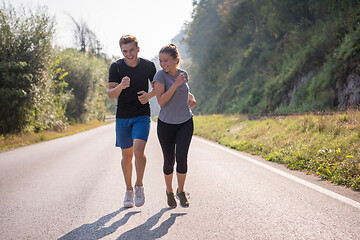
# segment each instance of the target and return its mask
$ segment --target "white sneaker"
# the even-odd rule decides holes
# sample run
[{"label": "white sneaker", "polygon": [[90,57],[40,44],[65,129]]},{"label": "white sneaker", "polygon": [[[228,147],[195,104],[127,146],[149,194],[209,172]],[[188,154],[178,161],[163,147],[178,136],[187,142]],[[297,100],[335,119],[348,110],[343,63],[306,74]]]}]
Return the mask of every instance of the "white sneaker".
[{"label": "white sneaker", "polygon": [[134,206],[134,191],[132,190],[127,190],[125,194],[124,205],[125,208],[130,208]]},{"label": "white sneaker", "polygon": [[144,188],[143,186],[135,186],[135,206],[138,207],[142,207],[140,206],[144,205],[145,201]]}]

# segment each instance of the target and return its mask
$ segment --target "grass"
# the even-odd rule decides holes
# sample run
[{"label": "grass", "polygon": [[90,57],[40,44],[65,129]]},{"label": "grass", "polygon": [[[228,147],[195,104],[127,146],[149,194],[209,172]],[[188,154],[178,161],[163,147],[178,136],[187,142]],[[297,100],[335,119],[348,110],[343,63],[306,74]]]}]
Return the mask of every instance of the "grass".
[{"label": "grass", "polygon": [[71,135],[108,124],[110,122],[97,121],[93,121],[85,124],[79,124],[71,125],[63,131],[45,131],[37,133],[26,133],[11,135],[0,135],[0,152],[31,144],[50,140],[62,137]]},{"label": "grass", "polygon": [[247,116],[243,115],[218,115],[194,116],[195,128],[195,134],[209,139],[237,150],[247,152],[256,155],[260,155],[267,160],[279,163],[284,164],[290,169],[303,171],[307,173],[316,175],[327,181],[340,185],[347,186],[356,191],[360,191],[360,111],[351,110],[351,111],[318,115],[316,114],[283,116],[253,120],[249,120]]}]

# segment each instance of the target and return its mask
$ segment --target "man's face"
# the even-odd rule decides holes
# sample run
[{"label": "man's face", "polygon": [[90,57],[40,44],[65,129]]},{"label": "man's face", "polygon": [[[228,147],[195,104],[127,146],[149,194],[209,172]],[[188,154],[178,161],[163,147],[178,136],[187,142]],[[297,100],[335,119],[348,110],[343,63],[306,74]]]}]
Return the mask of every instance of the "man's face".
[{"label": "man's face", "polygon": [[130,62],[136,61],[138,60],[138,56],[139,48],[138,46],[137,48],[135,42],[131,42],[131,43],[121,45],[121,51],[125,59]]}]

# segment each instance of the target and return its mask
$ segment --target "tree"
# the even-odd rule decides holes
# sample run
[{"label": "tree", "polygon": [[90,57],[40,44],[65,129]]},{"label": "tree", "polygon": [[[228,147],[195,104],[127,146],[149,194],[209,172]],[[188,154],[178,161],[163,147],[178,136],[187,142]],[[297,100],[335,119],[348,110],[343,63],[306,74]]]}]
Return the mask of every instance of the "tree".
[{"label": "tree", "polygon": [[79,51],[84,53],[90,51],[97,56],[100,56],[102,48],[102,46],[95,33],[88,27],[87,23],[82,20],[79,22],[74,19],[71,15],[67,15],[70,17],[74,24],[75,28],[74,34],[75,40],[76,45],[79,50]]},{"label": "tree", "polygon": [[35,11],[21,7],[17,11],[9,4],[3,2],[0,11],[0,75],[1,79],[0,84],[0,131],[3,133],[16,132],[26,130],[32,130],[39,131],[43,129],[62,127],[66,119],[59,109],[63,107],[61,98],[54,94],[55,85],[52,80],[55,73],[51,67],[54,60],[53,49],[51,43],[53,39],[54,29],[54,21],[52,17],[48,15],[46,7],[39,6]]},{"label": "tree", "polygon": [[67,90],[72,92],[72,97],[68,103],[66,109],[66,115],[70,122],[82,122],[82,123],[97,119],[101,121],[106,113],[105,105],[107,81],[108,65],[105,60],[106,59],[96,57],[89,53],[87,54],[79,52],[74,49],[67,49],[61,52],[61,59],[59,62],[59,68],[63,69],[68,73],[66,77],[67,86]]}]

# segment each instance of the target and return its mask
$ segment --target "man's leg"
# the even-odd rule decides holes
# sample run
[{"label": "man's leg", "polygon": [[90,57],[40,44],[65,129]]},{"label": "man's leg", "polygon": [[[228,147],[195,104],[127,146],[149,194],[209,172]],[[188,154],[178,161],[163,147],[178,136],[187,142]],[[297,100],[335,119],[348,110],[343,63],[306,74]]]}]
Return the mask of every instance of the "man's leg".
[{"label": "man's leg", "polygon": [[132,169],[133,147],[133,142],[131,133],[132,131],[131,125],[129,119],[116,119],[116,146],[121,148],[122,156],[121,164],[124,178],[127,190],[133,190],[132,183]]},{"label": "man's leg", "polygon": [[132,165],[133,151],[133,147],[129,147],[131,148],[123,149],[122,150],[122,157],[121,164],[124,178],[127,190],[133,190],[132,181]]},{"label": "man's leg", "polygon": [[132,163],[133,151],[133,147],[131,147],[126,149],[122,149],[122,157],[121,164],[124,178],[126,186],[126,189],[124,201],[124,207],[130,208],[134,206],[134,193],[132,183]]},{"label": "man's leg", "polygon": [[135,185],[138,186],[143,186],[143,180],[146,163],[146,157],[144,153],[146,142],[146,141],[139,139],[134,139],[134,147],[133,145],[135,160],[135,165],[137,176],[136,182]]},{"label": "man's leg", "polygon": [[136,139],[134,141],[134,147],[135,165],[137,176],[137,177],[135,185],[135,206],[139,207],[143,205],[145,202],[145,197],[143,183],[143,179],[146,163],[146,157],[144,153],[144,150],[146,143],[144,140]]},{"label": "man's leg", "polygon": [[134,119],[134,124],[132,129],[133,145],[135,160],[135,165],[137,177],[135,184],[135,206],[139,207],[143,205],[145,201],[145,197],[143,184],[143,180],[146,163],[146,157],[144,153],[147,139],[148,139],[150,127],[150,116],[143,116],[138,118]]}]

